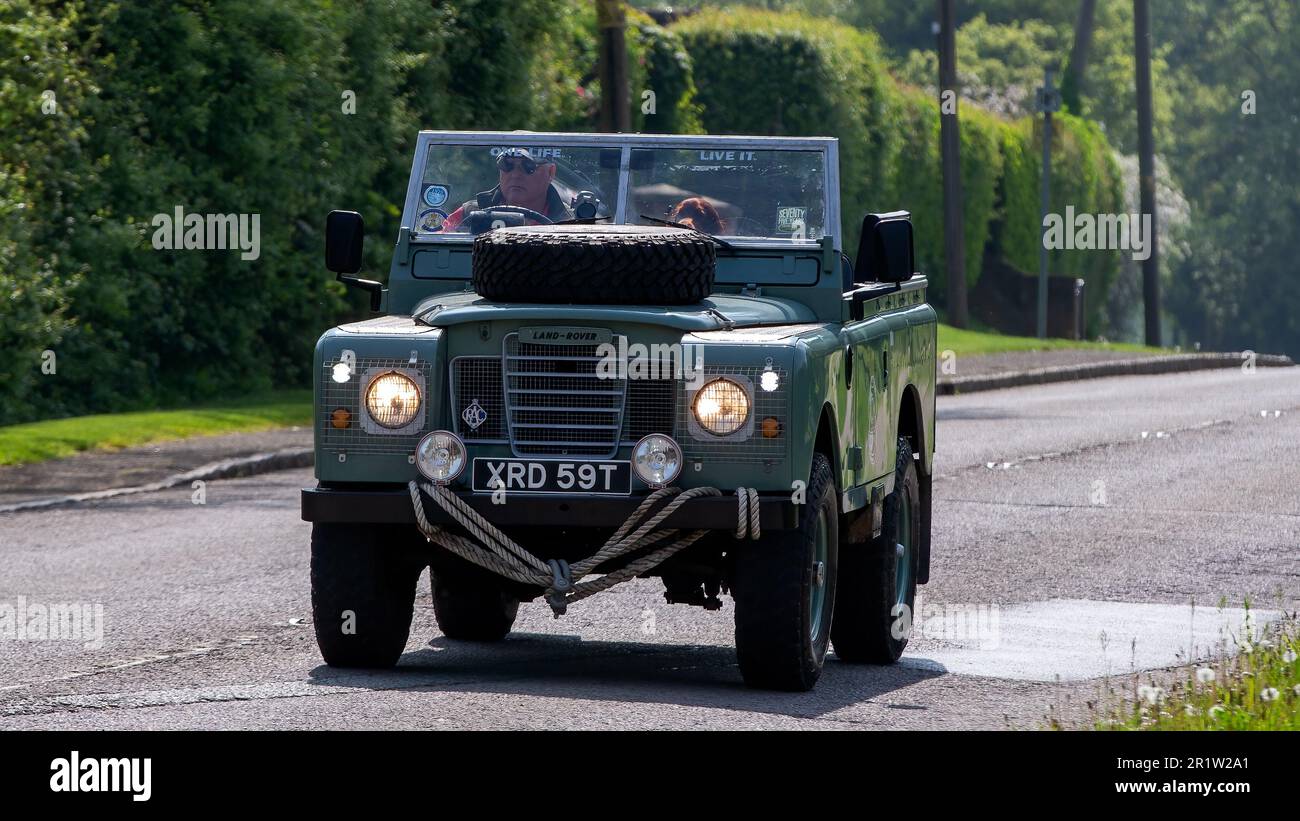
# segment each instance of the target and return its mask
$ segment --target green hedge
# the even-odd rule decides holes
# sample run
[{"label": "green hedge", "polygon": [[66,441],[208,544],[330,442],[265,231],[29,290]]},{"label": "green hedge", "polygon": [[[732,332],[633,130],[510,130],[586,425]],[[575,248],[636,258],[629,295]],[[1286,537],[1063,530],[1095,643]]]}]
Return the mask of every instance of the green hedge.
[{"label": "green hedge", "polygon": [[[1039,268],[1042,147],[1042,121],[1025,119],[1001,126],[1001,151],[1003,159],[999,215],[993,227],[992,240],[1004,259],[1024,272],[1036,274]],[[1096,124],[1065,113],[1053,119],[1051,212],[1064,216],[1067,206],[1073,206],[1076,214],[1121,213],[1124,209],[1122,179],[1112,151]],[[1054,275],[1076,276],[1087,281],[1086,298],[1087,323],[1091,333],[1095,331],[1108,289],[1120,267],[1122,251],[1062,249],[1049,252],[1049,271]]]},{"label": "green hedge", "polygon": [[[629,90],[632,130],[645,133],[688,134],[703,133],[700,106],[697,101],[692,60],[676,31],[657,25],[650,17],[629,9],[627,38],[629,57]],[[645,111],[647,99],[643,96],[645,91],[653,91],[654,108],[652,112]]]},{"label": "green hedge", "polygon": [[[321,230],[328,209],[342,207],[362,211],[369,230],[367,270],[383,271],[396,233],[415,134],[421,128],[466,128],[588,130],[596,98],[584,85],[596,46],[586,30],[589,2],[463,0],[454,4],[305,0],[276,4],[229,0],[186,0],[174,3],[45,3],[17,0],[0,11],[0,312],[0,410],[7,421],[164,405],[308,384],[312,345],[321,330],[364,309],[363,297],[344,290],[320,264]],[[237,252],[153,250],[151,218],[179,206],[187,212],[260,214],[261,257],[242,262]],[[40,114],[40,92],[53,86],[58,92],[59,115]],[[48,348],[57,354],[57,374],[42,377],[40,353]],[[343,92],[355,93],[356,113],[343,113]]]}]

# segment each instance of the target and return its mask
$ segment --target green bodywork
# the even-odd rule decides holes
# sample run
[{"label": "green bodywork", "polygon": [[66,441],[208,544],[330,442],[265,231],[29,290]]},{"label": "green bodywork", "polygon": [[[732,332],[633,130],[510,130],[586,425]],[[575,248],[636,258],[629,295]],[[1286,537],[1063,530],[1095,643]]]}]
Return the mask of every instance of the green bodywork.
[{"label": "green bodywork", "polygon": [[[402,438],[403,448],[369,447],[379,437],[354,434],[342,444],[330,429],[331,414],[342,395],[363,390],[360,378],[341,385],[331,380],[331,369],[348,350],[360,361],[402,362],[426,375],[424,414],[419,434],[437,429],[454,430],[449,405],[450,361],[457,356],[500,356],[505,335],[523,328],[567,326],[607,329],[637,344],[701,344],[706,368],[777,370],[785,403],[779,443],[757,457],[729,459],[725,443],[709,443],[706,456],[694,457],[686,430],[666,431],[685,446],[687,466],[677,484],[684,487],[713,486],[728,492],[743,485],[764,492],[790,492],[809,479],[812,456],[820,442],[834,466],[842,513],[863,508],[892,490],[897,436],[911,436],[922,476],[931,475],[934,444],[936,313],[926,301],[926,279],[919,275],[902,284],[879,284],[859,292],[860,319],[854,319],[855,303],[846,297],[841,249],[836,247],[835,235],[811,242],[719,249],[715,293],[699,305],[668,307],[655,306],[502,304],[485,300],[470,290],[471,243],[419,243],[403,228],[396,244],[380,317],[331,329],[320,338],[315,351],[316,476],[322,484],[403,483],[419,477],[413,459],[415,436]],[[469,445],[469,457],[514,457],[509,445]],[[832,178],[828,195],[838,199],[838,179]],[[468,489],[468,470],[452,486]],[[629,459],[630,446],[622,446],[614,459]],[[581,525],[582,510],[574,508],[574,525]],[[633,494],[647,490],[633,478]],[[827,140],[833,170],[835,143]]]}]

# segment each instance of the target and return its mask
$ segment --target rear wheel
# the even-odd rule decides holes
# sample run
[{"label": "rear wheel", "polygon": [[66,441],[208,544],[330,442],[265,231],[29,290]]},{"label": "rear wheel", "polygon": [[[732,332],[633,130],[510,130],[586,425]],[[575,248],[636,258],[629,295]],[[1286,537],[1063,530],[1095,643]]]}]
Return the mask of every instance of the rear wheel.
[{"label": "rear wheel", "polygon": [[846,548],[842,557],[839,596],[837,600],[832,641],[837,657],[845,662],[890,664],[898,660],[908,642],[914,615],[921,528],[921,509],[918,473],[909,442],[901,437],[897,445],[894,491],[885,499],[881,535],[867,544]]},{"label": "rear wheel", "polygon": [[311,578],[313,619],[316,637],[324,661],[330,666],[350,668],[385,668],[395,666],[405,647],[412,619],[415,589],[423,563],[412,548],[410,528],[359,524],[316,523],[312,532]]},{"label": "rear wheel", "polygon": [[834,480],[828,458],[816,453],[798,530],[772,532],[737,552],[732,591],[735,599],[736,649],[742,676],[750,687],[804,692],[812,688],[820,676],[828,644],[836,595],[838,540],[838,511]]},{"label": "rear wheel", "polygon": [[429,571],[435,615],[440,630],[447,638],[472,641],[497,641],[503,639],[510,631],[517,615],[519,600],[506,592],[486,573],[474,568],[466,571],[444,570],[439,572]]}]

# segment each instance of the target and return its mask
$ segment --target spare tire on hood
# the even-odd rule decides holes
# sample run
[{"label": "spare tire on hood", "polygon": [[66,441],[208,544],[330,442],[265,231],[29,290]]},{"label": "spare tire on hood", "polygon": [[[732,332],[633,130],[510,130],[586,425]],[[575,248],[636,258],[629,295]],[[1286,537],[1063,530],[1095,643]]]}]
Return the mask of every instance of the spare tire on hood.
[{"label": "spare tire on hood", "polygon": [[715,270],[715,245],[709,237],[693,230],[671,227],[624,225],[542,225],[496,229],[478,236],[473,247],[472,282],[475,292],[496,301],[543,303],[684,305],[698,303],[712,292]]}]

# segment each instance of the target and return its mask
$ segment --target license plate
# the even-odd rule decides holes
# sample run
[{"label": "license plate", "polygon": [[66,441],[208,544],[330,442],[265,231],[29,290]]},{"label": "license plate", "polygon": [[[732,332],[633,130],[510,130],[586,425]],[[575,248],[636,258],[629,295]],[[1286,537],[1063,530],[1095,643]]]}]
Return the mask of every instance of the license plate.
[{"label": "license plate", "polygon": [[630,463],[625,461],[532,460],[476,458],[473,462],[472,487],[475,492],[491,492],[503,487],[507,493],[514,492],[566,494],[584,493],[630,495]]}]

